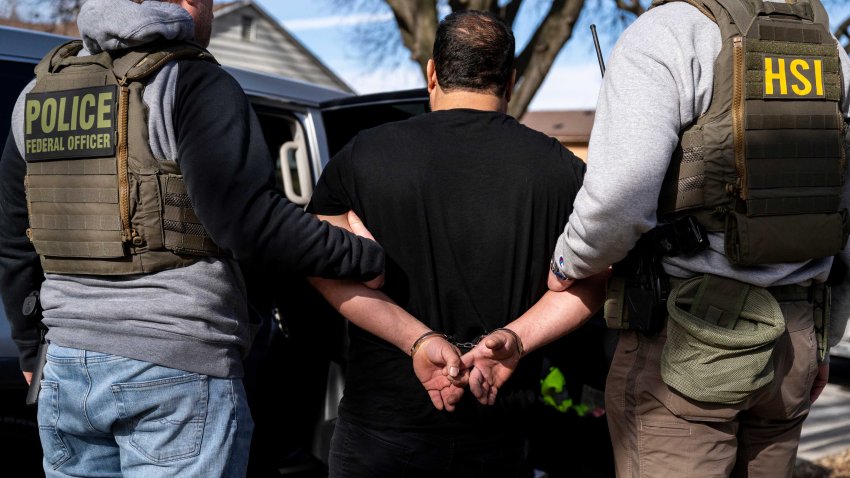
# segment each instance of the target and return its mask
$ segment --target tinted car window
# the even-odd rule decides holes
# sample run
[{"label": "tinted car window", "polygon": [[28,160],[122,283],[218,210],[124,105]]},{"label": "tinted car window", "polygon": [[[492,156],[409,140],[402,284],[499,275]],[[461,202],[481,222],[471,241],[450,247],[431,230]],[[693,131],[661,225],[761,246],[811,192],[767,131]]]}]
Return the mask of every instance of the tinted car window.
[{"label": "tinted car window", "polygon": [[[0,60],[0,83],[5,91],[9,91],[20,92],[28,82],[32,80],[34,76],[34,65]],[[5,94],[0,96],[0,152],[4,148],[10,125],[12,111],[18,94]]]}]

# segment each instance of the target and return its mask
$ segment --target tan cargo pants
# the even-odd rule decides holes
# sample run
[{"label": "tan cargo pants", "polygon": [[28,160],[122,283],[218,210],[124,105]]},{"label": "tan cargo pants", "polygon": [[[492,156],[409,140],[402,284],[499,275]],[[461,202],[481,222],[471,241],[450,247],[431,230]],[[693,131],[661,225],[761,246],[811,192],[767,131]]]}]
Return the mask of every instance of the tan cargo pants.
[{"label": "tan cargo pants", "polygon": [[775,371],[774,381],[735,406],[692,401],[665,385],[660,376],[660,357],[666,338],[666,328],[656,337],[628,330],[621,333],[606,385],[606,408],[618,478],[659,477],[791,477],[802,425],[811,405],[809,394],[817,372],[816,341],[814,333],[812,304],[805,301],[779,303],[786,321],[786,331],[778,340],[773,354]]}]

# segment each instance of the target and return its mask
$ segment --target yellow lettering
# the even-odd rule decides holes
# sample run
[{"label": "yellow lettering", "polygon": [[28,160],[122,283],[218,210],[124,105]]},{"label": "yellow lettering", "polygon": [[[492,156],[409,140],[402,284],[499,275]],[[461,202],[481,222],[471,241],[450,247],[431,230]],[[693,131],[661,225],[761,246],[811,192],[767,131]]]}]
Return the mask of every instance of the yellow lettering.
[{"label": "yellow lettering", "polygon": [[780,83],[780,94],[787,95],[787,80],[785,70],[785,60],[782,58],[778,58],[778,71],[774,72],[772,58],[768,57],[765,57],[765,95],[774,95],[774,87],[773,82],[778,79]]},{"label": "yellow lettering", "polygon": [[72,106],[71,121],[71,130],[77,130],[77,118],[79,107],[79,103],[80,97],[75,95],[73,98]]},{"label": "yellow lettering", "polygon": [[802,87],[795,84],[791,86],[792,91],[799,96],[805,96],[811,93],[812,89],[811,83],[800,71],[801,67],[804,70],[809,70],[810,68],[809,64],[804,60],[800,59],[791,60],[790,69],[792,74],[800,83]]},{"label": "yellow lettering", "polygon": [[41,120],[42,131],[45,133],[50,133],[54,130],[56,123],[56,117],[57,103],[55,98],[47,98],[43,103],[42,107]]},{"label": "yellow lettering", "polygon": [[39,116],[40,110],[40,105],[38,100],[27,100],[26,103],[25,113],[26,123],[26,134],[32,134],[32,125],[36,120]]},{"label": "yellow lettering", "polygon": [[103,141],[103,148],[108,149],[112,147],[111,144],[111,134],[104,133],[103,135],[102,133]]},{"label": "yellow lettering", "polygon": [[94,114],[89,113],[90,109],[95,106],[96,100],[94,94],[87,94],[82,97],[80,104],[80,127],[85,130],[88,130],[92,128],[96,119]]},{"label": "yellow lettering", "polygon": [[97,128],[99,129],[106,128],[110,128],[112,124],[111,120],[105,117],[111,112],[112,106],[109,102],[112,100],[112,92],[106,92],[99,94]]},{"label": "yellow lettering", "polygon": [[816,94],[819,96],[824,96],[823,75],[823,67],[822,60],[814,60],[815,72],[815,78]]},{"label": "yellow lettering", "polygon": [[69,125],[66,121],[65,114],[66,98],[62,97],[59,101],[58,122],[57,131],[63,132],[69,130]]}]

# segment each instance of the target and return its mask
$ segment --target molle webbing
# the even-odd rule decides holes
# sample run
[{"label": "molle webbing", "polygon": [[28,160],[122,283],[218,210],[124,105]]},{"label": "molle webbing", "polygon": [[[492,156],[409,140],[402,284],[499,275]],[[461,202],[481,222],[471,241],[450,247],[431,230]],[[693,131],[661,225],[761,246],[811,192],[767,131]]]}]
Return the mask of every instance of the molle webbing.
[{"label": "molle webbing", "polygon": [[[736,264],[747,265],[798,261],[832,255],[846,244],[848,228],[846,213],[841,210],[841,189],[845,167],[845,124],[840,109],[842,78],[837,46],[828,29],[828,18],[818,0],[793,2],[785,4],[755,0],[682,0],[695,6],[717,23],[724,43],[715,65],[715,85],[709,110],[682,133],[659,199],[659,211],[666,216],[695,215],[707,230],[726,234],[726,255]],[[816,242],[806,239],[811,236],[825,238]],[[654,5],[676,0],[657,0]]]},{"label": "molle webbing", "polygon": [[125,256],[120,220],[115,211],[118,200],[118,192],[115,180],[116,166],[114,159],[98,159],[67,161],[49,161],[28,163],[27,196],[30,212],[30,224],[32,239],[37,242],[39,255],[66,257],[117,258]]},{"label": "molle webbing", "polygon": [[30,224],[29,235],[41,259],[45,272],[73,274],[120,275],[148,273],[189,265],[199,257],[221,254],[194,213],[176,163],[156,159],[150,149],[142,80],[152,75],[168,62],[180,59],[214,60],[208,52],[197,46],[186,44],[154,45],[144,50],[124,52],[118,55],[103,52],[96,55],[76,57],[81,47],[78,40],[56,48],[36,67],[37,83],[27,98],[27,130],[25,134],[27,169],[26,185]]},{"label": "molle webbing", "polygon": [[219,253],[219,249],[208,235],[195,213],[186,190],[185,184],[180,176],[173,175],[163,175],[159,176],[160,184],[160,189],[163,193],[164,212],[163,217],[164,243],[165,247],[178,253],[197,254],[202,254],[212,251]]},{"label": "molle webbing", "polygon": [[[843,125],[838,106],[841,84],[840,66],[835,43],[823,41],[828,34],[814,25],[787,26],[756,23],[757,38],[747,38],[745,45],[745,142],[746,170],[742,194],[746,202],[746,212],[749,217],[789,214],[832,213],[839,210],[843,169]],[[816,70],[812,82],[801,74],[802,67]],[[790,76],[794,76],[793,81],[781,67],[791,61]],[[793,98],[794,93],[802,99]]]},{"label": "molle webbing", "polygon": [[706,168],[702,133],[701,129],[694,129],[686,132],[681,138],[665,180],[665,185],[673,185],[662,189],[660,203],[664,211],[671,213],[681,210],[689,210],[703,205],[704,199],[703,193],[706,180]]}]

